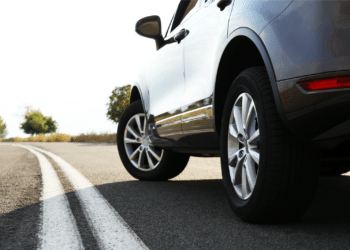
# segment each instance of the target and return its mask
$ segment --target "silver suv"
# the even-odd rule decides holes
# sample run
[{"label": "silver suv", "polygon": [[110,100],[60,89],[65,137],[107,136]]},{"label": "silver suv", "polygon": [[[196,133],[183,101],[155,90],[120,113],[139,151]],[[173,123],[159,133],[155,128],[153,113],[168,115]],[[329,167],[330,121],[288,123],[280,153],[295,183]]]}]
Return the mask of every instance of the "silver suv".
[{"label": "silver suv", "polygon": [[350,108],[350,1],[294,0],[181,0],[165,35],[161,35],[161,22],[159,16],[151,16],[138,20],[135,31],[142,36],[155,40],[157,50],[132,87],[129,107],[123,115],[119,123],[117,143],[120,157],[128,172],[139,180],[166,180],[181,174],[191,156],[208,157],[220,156],[224,185],[230,206],[244,221],[259,222],[290,221],[302,216],[309,206],[316,189],[320,169],[330,168],[336,174],[349,170]]}]

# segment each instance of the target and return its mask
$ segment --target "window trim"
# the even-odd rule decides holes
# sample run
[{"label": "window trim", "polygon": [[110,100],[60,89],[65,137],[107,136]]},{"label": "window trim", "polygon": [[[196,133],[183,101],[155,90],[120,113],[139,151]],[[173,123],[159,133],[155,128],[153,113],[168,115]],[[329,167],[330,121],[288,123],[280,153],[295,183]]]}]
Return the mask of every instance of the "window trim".
[{"label": "window trim", "polygon": [[[172,33],[174,31],[180,26],[184,23],[197,12],[199,8],[199,4],[201,0],[198,0],[196,4],[192,10],[186,15],[185,19],[181,20],[179,24],[174,28],[172,26],[170,33]],[[182,2],[184,2],[185,1],[181,0],[178,7],[176,12],[174,18],[173,22],[171,26],[175,25],[174,24],[175,19],[180,17],[177,16],[179,9],[179,8]],[[186,10],[186,8],[183,13],[184,14]]]},{"label": "window trim", "polygon": [[177,11],[174,12],[176,13],[174,13],[172,18],[170,22],[164,37],[165,39],[168,35],[168,34],[172,33],[168,31],[170,31],[170,27],[171,27],[175,16]]}]

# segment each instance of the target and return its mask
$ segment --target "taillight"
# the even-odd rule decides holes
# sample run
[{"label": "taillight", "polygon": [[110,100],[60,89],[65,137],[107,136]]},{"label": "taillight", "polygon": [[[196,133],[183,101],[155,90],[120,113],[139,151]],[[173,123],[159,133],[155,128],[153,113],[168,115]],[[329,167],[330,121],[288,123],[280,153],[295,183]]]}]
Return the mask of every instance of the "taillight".
[{"label": "taillight", "polygon": [[325,90],[332,89],[349,88],[350,86],[350,77],[337,77],[335,78],[324,79],[309,81],[301,83],[300,84],[300,85],[304,90],[309,91]]}]

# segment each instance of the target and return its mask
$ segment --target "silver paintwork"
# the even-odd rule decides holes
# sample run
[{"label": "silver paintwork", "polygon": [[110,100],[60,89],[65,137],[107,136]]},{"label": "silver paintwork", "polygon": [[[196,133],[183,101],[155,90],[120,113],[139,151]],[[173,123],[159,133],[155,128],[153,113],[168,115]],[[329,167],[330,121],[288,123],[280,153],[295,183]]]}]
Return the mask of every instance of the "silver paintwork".
[{"label": "silver paintwork", "polygon": [[184,24],[184,27],[190,31],[190,35],[183,40],[184,44],[184,55],[185,87],[183,96],[181,106],[189,105],[212,96],[214,91],[215,83],[217,75],[217,70],[221,57],[216,55],[222,54],[223,45],[227,42],[227,37],[228,21],[233,5],[233,3],[222,11],[217,7],[217,1],[210,1],[198,9],[196,13]]},{"label": "silver paintwork", "polygon": [[228,164],[231,179],[234,189],[239,198],[246,200],[250,197],[254,189],[257,179],[260,154],[259,146],[260,140],[260,131],[258,125],[258,118],[254,102],[251,96],[246,93],[242,93],[236,100],[233,106],[229,122],[228,135]]},{"label": "silver paintwork", "polygon": [[142,171],[151,171],[155,169],[159,164],[163,156],[164,150],[158,150],[153,146],[151,141],[146,118],[144,114],[136,114],[129,120],[126,126],[124,134],[124,146],[128,157],[131,163],[138,169]]},{"label": "silver paintwork", "polygon": [[271,22],[260,34],[261,37],[267,49],[273,65],[277,81],[289,79],[303,76],[350,69],[350,49],[349,45],[350,39],[350,1],[322,0],[294,0],[288,8]]},{"label": "silver paintwork", "polygon": [[229,22],[228,34],[230,34],[234,31],[239,28],[245,27],[252,30],[258,34],[275,18],[284,10],[288,7],[293,0],[271,0],[235,0],[234,5]]}]

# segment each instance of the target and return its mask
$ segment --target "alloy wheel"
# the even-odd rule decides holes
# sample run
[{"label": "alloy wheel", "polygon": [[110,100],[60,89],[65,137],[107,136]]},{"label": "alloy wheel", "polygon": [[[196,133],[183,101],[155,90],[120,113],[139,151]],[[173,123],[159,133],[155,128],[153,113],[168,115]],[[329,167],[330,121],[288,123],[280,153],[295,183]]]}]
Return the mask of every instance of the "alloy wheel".
[{"label": "alloy wheel", "polygon": [[258,118],[254,102],[251,96],[246,93],[242,93],[236,100],[232,109],[229,122],[228,139],[228,159],[230,178],[234,189],[238,197],[243,200],[247,200],[251,195],[254,189],[256,183],[259,167],[260,149],[259,151],[260,135],[258,122]]},{"label": "alloy wheel", "polygon": [[146,119],[145,114],[136,114],[129,120],[125,128],[124,135],[124,144],[127,155],[130,161],[134,167],[142,171],[151,171],[155,169],[159,164],[162,159],[164,150],[158,149],[153,145],[150,139],[150,134],[148,128]]}]

